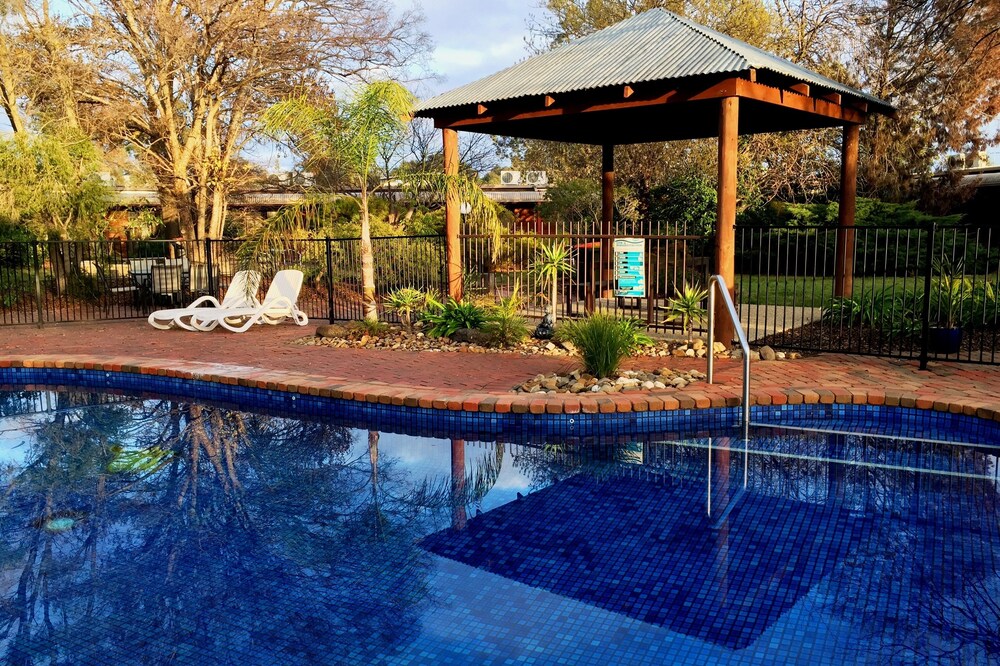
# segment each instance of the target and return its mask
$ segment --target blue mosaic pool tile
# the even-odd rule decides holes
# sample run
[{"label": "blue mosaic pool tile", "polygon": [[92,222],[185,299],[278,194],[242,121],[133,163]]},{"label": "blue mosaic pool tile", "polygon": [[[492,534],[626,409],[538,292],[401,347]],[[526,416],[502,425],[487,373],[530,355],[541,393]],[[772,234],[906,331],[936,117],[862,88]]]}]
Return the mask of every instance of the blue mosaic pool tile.
[{"label": "blue mosaic pool tile", "polygon": [[[740,407],[603,414],[505,414],[449,411],[382,405],[170,377],[76,369],[0,368],[0,385],[13,386],[33,385],[87,387],[141,394],[158,394],[206,400],[231,407],[322,418],[345,424],[371,424],[386,432],[411,432],[431,436],[494,437],[514,441],[559,437],[576,438],[625,436],[669,432],[681,435],[730,429],[737,434],[741,416]],[[750,417],[754,423],[820,428],[835,419],[841,428],[859,432],[977,444],[985,446],[1000,446],[1000,423],[957,414],[908,408],[845,404],[815,404],[809,405],[753,406]]]}]

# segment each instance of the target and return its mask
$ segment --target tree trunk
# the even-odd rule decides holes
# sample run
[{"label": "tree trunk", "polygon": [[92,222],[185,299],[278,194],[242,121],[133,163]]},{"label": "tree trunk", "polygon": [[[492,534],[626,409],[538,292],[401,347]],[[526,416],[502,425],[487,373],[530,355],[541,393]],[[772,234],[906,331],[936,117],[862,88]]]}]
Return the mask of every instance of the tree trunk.
[{"label": "tree trunk", "polygon": [[361,192],[361,253],[363,298],[365,310],[365,319],[372,322],[378,322],[377,304],[375,296],[374,266],[373,253],[370,231],[370,223],[368,201],[368,194],[366,185],[362,183]]},{"label": "tree trunk", "polygon": [[200,240],[195,229],[194,203],[191,198],[184,180],[179,178],[174,178],[171,184],[160,188],[159,193],[161,204],[161,216],[167,228],[167,237],[175,237],[180,236],[187,240]]},{"label": "tree trunk", "polygon": [[552,321],[554,325],[557,318],[557,276],[553,275],[551,282],[550,302],[551,306]]}]

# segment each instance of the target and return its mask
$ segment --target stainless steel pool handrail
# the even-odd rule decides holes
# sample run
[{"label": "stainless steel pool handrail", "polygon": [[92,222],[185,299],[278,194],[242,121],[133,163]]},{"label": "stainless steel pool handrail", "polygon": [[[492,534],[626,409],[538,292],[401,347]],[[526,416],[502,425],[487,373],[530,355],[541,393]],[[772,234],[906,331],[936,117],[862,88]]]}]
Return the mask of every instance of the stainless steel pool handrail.
[{"label": "stainless steel pool handrail", "polygon": [[743,353],[742,396],[742,427],[744,441],[749,437],[749,428],[750,408],[749,401],[750,379],[750,347],[725,280],[721,275],[716,274],[710,277],[708,289],[708,358],[707,379],[708,383],[712,384],[714,380],[714,325],[716,292],[721,291],[726,310],[735,327],[739,344]]}]

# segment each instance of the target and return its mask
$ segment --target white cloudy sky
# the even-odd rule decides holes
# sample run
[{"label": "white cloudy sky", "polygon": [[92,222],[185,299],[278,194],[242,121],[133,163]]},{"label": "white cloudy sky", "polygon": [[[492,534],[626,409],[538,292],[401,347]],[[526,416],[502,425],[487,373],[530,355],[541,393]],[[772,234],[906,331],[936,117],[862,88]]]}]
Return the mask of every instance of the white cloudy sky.
[{"label": "white cloudy sky", "polygon": [[[423,0],[415,4],[425,17],[424,29],[431,37],[434,46],[429,58],[430,67],[439,78],[419,85],[421,95],[434,94],[480,78],[515,63],[528,55],[526,41],[529,17],[543,14],[534,0]],[[397,7],[408,8],[415,6],[411,0],[393,0]]]}]

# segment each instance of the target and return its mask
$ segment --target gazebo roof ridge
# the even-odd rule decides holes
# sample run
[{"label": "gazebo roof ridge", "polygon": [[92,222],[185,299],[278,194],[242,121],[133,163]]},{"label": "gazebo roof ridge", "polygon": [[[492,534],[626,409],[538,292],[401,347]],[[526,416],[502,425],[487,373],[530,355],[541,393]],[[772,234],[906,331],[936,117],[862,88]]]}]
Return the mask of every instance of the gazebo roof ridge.
[{"label": "gazebo roof ridge", "polygon": [[660,8],[655,8],[540,54],[532,56],[495,73],[423,101],[415,107],[418,116],[433,116],[437,110],[537,96],[554,95],[618,86],[744,73],[750,70],[761,70],[851,97],[878,107],[883,112],[892,112],[893,107],[883,100],[681,16]]}]

